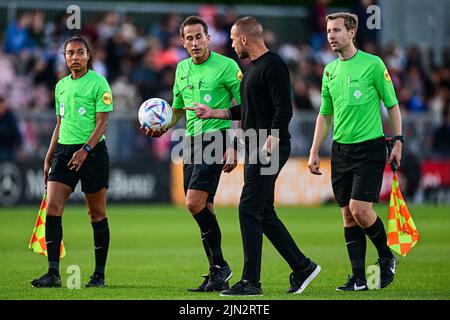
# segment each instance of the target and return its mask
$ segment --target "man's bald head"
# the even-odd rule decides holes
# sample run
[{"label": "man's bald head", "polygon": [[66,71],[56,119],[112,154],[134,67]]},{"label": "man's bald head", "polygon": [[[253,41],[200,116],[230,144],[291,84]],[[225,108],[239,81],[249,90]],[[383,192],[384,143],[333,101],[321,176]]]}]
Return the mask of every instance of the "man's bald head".
[{"label": "man's bald head", "polygon": [[235,30],[238,35],[245,36],[251,39],[255,39],[262,40],[263,38],[263,28],[261,24],[256,18],[252,17],[245,17],[236,21],[234,25]]}]

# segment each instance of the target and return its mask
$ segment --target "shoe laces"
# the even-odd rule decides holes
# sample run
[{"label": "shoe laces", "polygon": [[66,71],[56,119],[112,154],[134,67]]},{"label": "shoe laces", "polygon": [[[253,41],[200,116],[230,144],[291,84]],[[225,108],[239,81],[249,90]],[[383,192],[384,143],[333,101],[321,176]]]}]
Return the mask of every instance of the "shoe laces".
[{"label": "shoe laces", "polygon": [[95,274],[91,275],[90,280],[103,279],[100,275],[93,273]]},{"label": "shoe laces", "polygon": [[40,277],[39,276],[38,280],[42,280],[48,277],[50,277],[53,275],[48,272],[46,273]]},{"label": "shoe laces", "polygon": [[242,288],[246,286],[249,282],[248,282],[241,280],[240,281],[234,284],[231,288],[232,289]]},{"label": "shoe laces", "polygon": [[380,268],[387,268],[389,265],[391,261],[391,259],[385,258],[379,258],[375,264],[380,266]]},{"label": "shoe laces", "polygon": [[296,278],[295,279],[295,274],[292,272],[289,277],[289,279],[291,286],[297,286],[298,284]]},{"label": "shoe laces", "polygon": [[353,280],[354,279],[354,275],[352,273],[351,275],[347,275],[347,281],[345,285],[349,285]]}]

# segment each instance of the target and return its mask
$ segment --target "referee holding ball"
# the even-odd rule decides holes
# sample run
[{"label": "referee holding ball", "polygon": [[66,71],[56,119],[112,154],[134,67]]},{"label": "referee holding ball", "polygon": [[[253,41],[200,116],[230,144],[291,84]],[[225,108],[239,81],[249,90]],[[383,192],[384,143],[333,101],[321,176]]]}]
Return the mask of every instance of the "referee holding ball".
[{"label": "referee holding ball", "polygon": [[384,288],[392,282],[395,274],[396,260],[387,245],[386,233],[382,222],[372,207],[374,202],[378,202],[387,156],[380,112],[380,100],[382,100],[388,112],[391,129],[396,141],[388,162],[395,161],[399,168],[400,164],[403,139],[400,111],[391,79],[384,63],[380,58],[357,49],[354,43],[358,25],[358,16],[347,13],[336,13],[326,17],[328,41],[333,51],[338,53],[339,57],[325,67],[322,86],[322,104],[317,119],[313,143],[310,152],[308,166],[312,174],[320,175],[319,150],[331,127],[334,118],[333,142],[331,160],[331,171],[333,192],[343,215],[345,241],[352,268],[352,274],[344,285],[337,288],[338,291],[359,291],[368,289],[365,274],[366,234],[378,250],[380,270],[380,288]]},{"label": "referee holding ball", "polygon": [[60,247],[62,238],[62,216],[66,202],[80,180],[82,190],[85,194],[86,206],[91,220],[94,237],[95,261],[95,270],[85,287],[101,287],[105,285],[105,267],[110,239],[108,221],[106,217],[106,204],[109,169],[109,159],[104,136],[108,123],[108,115],[113,109],[111,89],[106,79],[92,70],[93,61],[91,49],[85,39],[78,35],[74,35],[64,43],[65,62],[71,74],[61,79],[57,84],[55,90],[55,98],[57,122],[44,163],[44,177],[47,193],[46,240],[49,268],[47,273],[30,283],[35,287],[61,287],[61,281],[59,273]]}]

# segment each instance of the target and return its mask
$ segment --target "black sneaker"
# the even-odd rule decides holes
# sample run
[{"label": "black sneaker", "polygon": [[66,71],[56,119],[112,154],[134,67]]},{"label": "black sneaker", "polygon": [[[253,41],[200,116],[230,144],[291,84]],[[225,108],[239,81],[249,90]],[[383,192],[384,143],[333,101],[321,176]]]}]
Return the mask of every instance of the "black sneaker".
[{"label": "black sneaker", "polygon": [[105,287],[105,281],[104,276],[102,276],[96,273],[94,273],[90,278],[90,279],[86,285],[84,286],[87,287]]},{"label": "black sneaker", "polygon": [[398,262],[397,258],[393,257],[394,258],[380,258],[376,264],[379,264],[380,268],[380,279],[379,288],[384,288],[388,286],[389,284],[393,282],[395,274],[396,266]]},{"label": "black sneaker", "polygon": [[209,279],[207,283],[204,288],[204,292],[219,291],[223,287],[232,276],[233,274],[231,269],[227,263],[226,265],[221,267],[216,265],[217,266],[211,266],[210,268],[210,272]]},{"label": "black sneaker", "polygon": [[47,273],[37,279],[32,280],[31,283],[33,287],[61,287],[61,279],[59,274],[53,273]]},{"label": "black sneaker", "polygon": [[232,286],[229,290],[225,290],[221,292],[221,296],[262,296],[263,294],[260,282],[253,282],[246,280],[241,280]]},{"label": "black sneaker", "polygon": [[336,291],[367,291],[368,289],[367,283],[365,279],[359,278],[352,274],[348,276],[348,281],[343,285],[336,288]]},{"label": "black sneaker", "polygon": [[306,270],[302,271],[292,272],[290,275],[290,281],[291,287],[286,292],[294,294],[299,294],[303,292],[312,280],[320,273],[321,267],[312,261],[311,261],[309,266]]},{"label": "black sneaker", "polygon": [[[187,289],[187,291],[192,292],[204,292],[205,287],[207,284],[209,280],[210,276],[209,274],[202,275],[203,278],[204,276],[204,281],[201,283],[199,287],[195,288],[191,288]],[[216,291],[228,290],[229,288],[229,281],[226,281],[222,287],[222,288],[215,290]]]}]

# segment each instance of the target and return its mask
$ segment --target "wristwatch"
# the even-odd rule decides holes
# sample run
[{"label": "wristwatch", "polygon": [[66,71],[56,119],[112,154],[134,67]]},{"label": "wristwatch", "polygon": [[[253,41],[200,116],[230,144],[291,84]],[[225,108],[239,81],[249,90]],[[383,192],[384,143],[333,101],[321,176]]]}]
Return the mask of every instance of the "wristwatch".
[{"label": "wristwatch", "polygon": [[82,148],[87,152],[88,155],[92,150],[92,149],[88,144],[84,144]]},{"label": "wristwatch", "polygon": [[394,136],[393,139],[395,141],[401,141],[402,145],[404,142],[404,137],[401,135],[397,135],[399,136]]}]

